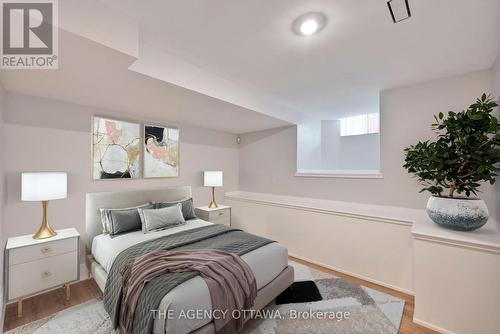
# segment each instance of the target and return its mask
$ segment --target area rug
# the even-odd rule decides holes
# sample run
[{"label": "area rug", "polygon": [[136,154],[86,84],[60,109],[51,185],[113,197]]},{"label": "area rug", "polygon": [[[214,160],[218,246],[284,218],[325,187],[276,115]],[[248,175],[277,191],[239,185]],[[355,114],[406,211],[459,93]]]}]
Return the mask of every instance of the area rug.
[{"label": "area rug", "polygon": [[101,334],[105,334],[114,333],[110,319],[104,308],[102,301],[94,299],[85,303],[69,308],[47,317],[16,328],[7,332],[9,334],[88,334],[92,333]]},{"label": "area rug", "polygon": [[[315,282],[324,300],[313,302],[276,305],[274,303],[268,306],[260,314],[269,318],[263,319],[255,319],[248,322],[242,333],[247,334],[302,334],[306,333],[323,334],[331,333],[354,334],[393,334],[398,333],[404,308],[404,301],[400,299],[378,291],[338,278],[334,276],[291,261],[295,271],[295,281],[307,281],[311,280]],[[332,315],[336,316],[333,320]]]},{"label": "area rug", "polygon": [[[313,269],[294,262],[290,262],[295,267],[295,281],[315,281],[323,300],[314,302],[285,304],[277,305],[273,303],[255,316],[259,319],[250,320],[241,333],[248,334],[310,334],[337,333],[348,334],[361,333],[394,334],[398,332],[404,307],[404,301],[394,297]],[[114,333],[108,316],[104,309],[102,301],[96,299],[67,309],[48,317],[11,330],[6,334],[87,334],[91,333],[102,334]]]}]

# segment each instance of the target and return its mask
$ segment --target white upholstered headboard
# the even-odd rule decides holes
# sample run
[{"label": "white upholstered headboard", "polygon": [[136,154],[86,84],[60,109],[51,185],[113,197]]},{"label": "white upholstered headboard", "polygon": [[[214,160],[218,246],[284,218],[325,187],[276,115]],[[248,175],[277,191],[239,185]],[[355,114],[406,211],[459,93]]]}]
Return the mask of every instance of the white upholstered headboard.
[{"label": "white upholstered headboard", "polygon": [[174,201],[184,199],[192,196],[191,186],[181,186],[179,187],[170,187],[155,189],[150,189],[127,191],[106,192],[88,193],[86,195],[86,245],[88,250],[91,250],[92,241],[94,237],[102,233],[102,227],[99,208],[123,208],[143,204],[152,201],[158,202],[167,201]]}]

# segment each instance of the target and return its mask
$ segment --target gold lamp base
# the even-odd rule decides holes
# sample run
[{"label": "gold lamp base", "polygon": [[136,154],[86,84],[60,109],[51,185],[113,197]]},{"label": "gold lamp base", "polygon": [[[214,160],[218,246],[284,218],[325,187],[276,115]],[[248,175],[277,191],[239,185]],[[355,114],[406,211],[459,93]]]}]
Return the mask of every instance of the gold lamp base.
[{"label": "gold lamp base", "polygon": [[39,229],[35,235],[33,235],[33,239],[43,239],[52,237],[58,234],[51,228],[51,227],[48,222],[48,201],[42,201],[43,213],[42,223]]},{"label": "gold lamp base", "polygon": [[212,198],[210,204],[208,206],[208,208],[214,209],[212,208],[217,208],[218,206],[215,199],[215,187],[212,187]]}]

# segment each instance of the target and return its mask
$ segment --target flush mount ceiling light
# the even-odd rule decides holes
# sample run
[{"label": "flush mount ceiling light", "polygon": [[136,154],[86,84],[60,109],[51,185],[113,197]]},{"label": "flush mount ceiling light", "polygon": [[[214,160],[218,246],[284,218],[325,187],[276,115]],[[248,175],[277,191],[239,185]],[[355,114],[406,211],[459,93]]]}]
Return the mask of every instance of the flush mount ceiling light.
[{"label": "flush mount ceiling light", "polygon": [[407,19],[411,17],[411,13],[409,5],[408,0],[389,0],[387,3],[392,18],[394,23],[398,23],[399,22]]},{"label": "flush mount ceiling light", "polygon": [[327,18],[323,13],[317,12],[311,12],[302,15],[295,19],[292,25],[292,29],[295,34],[303,36],[308,36],[316,34],[324,28],[327,22]]}]

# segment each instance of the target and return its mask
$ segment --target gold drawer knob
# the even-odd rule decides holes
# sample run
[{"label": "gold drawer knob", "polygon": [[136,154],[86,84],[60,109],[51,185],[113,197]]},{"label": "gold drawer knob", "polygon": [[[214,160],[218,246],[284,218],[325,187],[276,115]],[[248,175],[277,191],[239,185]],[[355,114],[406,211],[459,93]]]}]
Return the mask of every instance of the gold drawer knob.
[{"label": "gold drawer knob", "polygon": [[41,249],[41,253],[45,255],[51,252],[53,250],[49,247],[46,247]]},{"label": "gold drawer knob", "polygon": [[47,278],[51,276],[52,274],[51,272],[47,271],[41,273],[42,278]]},{"label": "gold drawer knob", "polygon": [[225,212],[221,212],[217,214],[220,216],[224,214],[224,213]]}]

